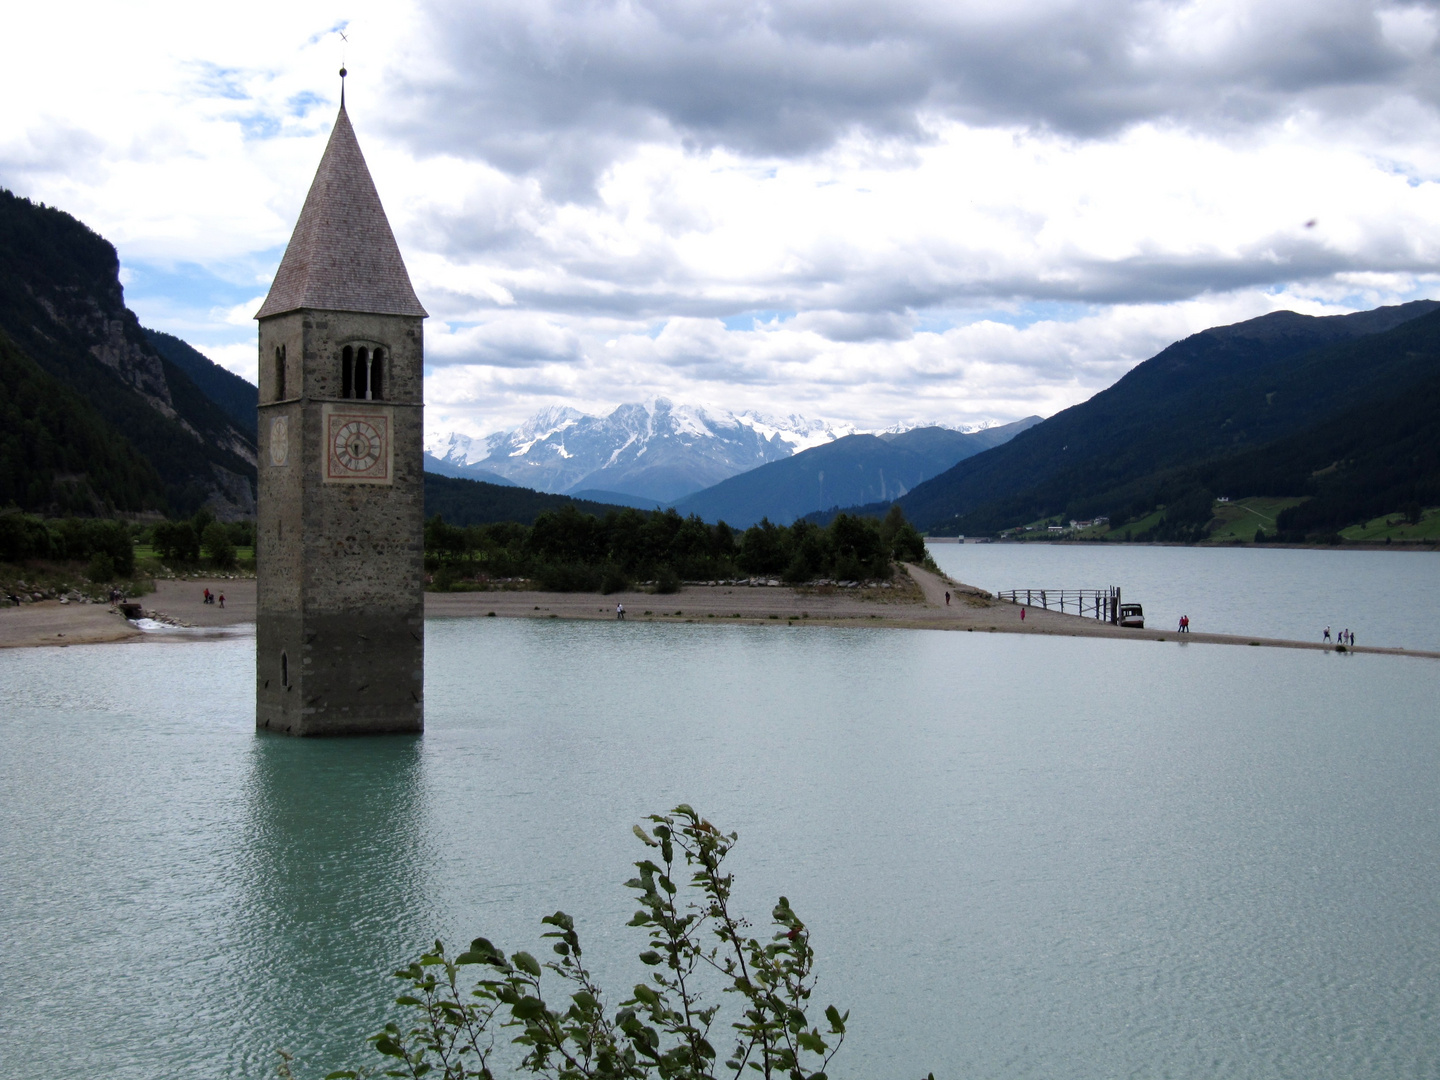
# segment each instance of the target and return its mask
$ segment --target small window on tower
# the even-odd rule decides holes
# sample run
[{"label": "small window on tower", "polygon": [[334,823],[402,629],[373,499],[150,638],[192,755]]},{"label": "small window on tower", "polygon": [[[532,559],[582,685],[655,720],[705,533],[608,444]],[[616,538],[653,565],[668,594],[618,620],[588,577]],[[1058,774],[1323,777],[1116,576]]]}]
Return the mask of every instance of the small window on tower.
[{"label": "small window on tower", "polygon": [[373,355],[370,376],[370,396],[372,400],[382,400],[383,375],[382,367],[383,357],[383,349],[375,348]]},{"label": "small window on tower", "polygon": [[280,660],[281,664],[281,681],[283,686],[289,688],[288,663],[288,657],[287,653],[282,651]]},{"label": "small window on tower", "polygon": [[275,350],[275,401],[284,400],[286,396],[286,377],[285,346],[278,346]]},{"label": "small window on tower", "polygon": [[342,352],[342,386],[341,397],[350,399],[353,395],[353,380],[352,376],[353,350],[351,346],[345,346]]},{"label": "small window on tower", "polygon": [[354,397],[364,400],[369,398],[368,387],[368,362],[369,358],[368,351],[365,347],[361,347],[357,350],[354,374]]}]

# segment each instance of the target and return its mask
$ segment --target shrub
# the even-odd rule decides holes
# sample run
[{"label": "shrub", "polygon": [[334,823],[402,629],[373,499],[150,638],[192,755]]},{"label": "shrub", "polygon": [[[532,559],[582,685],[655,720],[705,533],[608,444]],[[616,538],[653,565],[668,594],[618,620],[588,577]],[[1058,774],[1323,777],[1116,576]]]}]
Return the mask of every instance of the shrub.
[{"label": "shrub", "polygon": [[102,552],[92,556],[84,575],[93,583],[99,584],[111,582],[115,576],[115,567],[112,559],[106,554]]},{"label": "shrub", "polygon": [[601,593],[607,595],[626,590],[631,587],[631,581],[617,565],[609,564],[602,570],[600,589]]},{"label": "shrub", "polygon": [[[405,989],[395,1002],[404,1011],[369,1040],[393,1077],[494,1078],[503,1052],[495,1027],[515,1030],[513,1070],[561,1080],[700,1079],[722,1075],[819,1080],[843,1042],[848,1014],[827,1006],[823,1030],[807,1017],[815,981],[809,931],[783,895],[772,910],[769,940],[749,936],[751,923],[732,908],[733,877],[722,866],[738,835],[723,833],[684,804],[666,814],[647,817],[652,828],[633,827],[648,852],[627,884],[639,908],[629,924],[648,935],[638,959],[650,972],[613,1011],[586,964],[573,919],[560,910],[540,920],[555,958],[543,963],[524,950],[509,954],[481,936],[452,958],[439,941],[416,961],[394,973]],[[542,990],[558,981],[562,997],[552,1009]],[[329,1074],[337,1079],[374,1075],[373,1070],[351,1069]],[[735,1043],[723,1060],[716,1046],[727,1031]],[[290,1057],[282,1052],[281,1076],[292,1077]]]}]

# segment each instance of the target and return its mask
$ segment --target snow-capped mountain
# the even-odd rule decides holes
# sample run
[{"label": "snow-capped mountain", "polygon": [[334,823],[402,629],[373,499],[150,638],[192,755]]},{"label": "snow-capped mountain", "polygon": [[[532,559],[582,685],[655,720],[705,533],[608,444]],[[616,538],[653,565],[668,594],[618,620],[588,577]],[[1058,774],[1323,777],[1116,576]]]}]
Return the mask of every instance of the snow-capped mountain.
[{"label": "snow-capped mountain", "polygon": [[764,464],[854,432],[854,426],[796,416],[774,417],[752,412],[738,414],[656,398],[648,402],[621,405],[607,416],[592,416],[567,407],[553,407],[536,414],[518,428],[478,438],[452,433],[427,441],[426,452],[454,475],[497,475],[525,487],[553,493],[614,492],[665,504]]}]

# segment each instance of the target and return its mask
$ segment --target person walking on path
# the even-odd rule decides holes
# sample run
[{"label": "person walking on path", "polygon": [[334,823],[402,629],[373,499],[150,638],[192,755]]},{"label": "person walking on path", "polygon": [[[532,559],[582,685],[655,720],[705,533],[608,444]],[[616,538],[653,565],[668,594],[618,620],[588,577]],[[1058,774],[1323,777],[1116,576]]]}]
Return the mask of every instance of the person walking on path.
[{"label": "person walking on path", "polygon": [[1188,615],[1182,615],[1179,621],[1178,632],[1183,633],[1189,633],[1189,622]]},{"label": "person walking on path", "polygon": [[224,609],[225,605],[225,598],[223,593],[220,593],[218,599],[219,608]]},{"label": "person walking on path", "polygon": [[1324,629],[1322,639],[1323,642],[1331,642],[1331,628],[1327,625]]},{"label": "person walking on path", "polygon": [[1023,606],[1020,611],[1020,619],[1022,623],[1025,621],[1026,615],[1026,610]]},{"label": "person walking on path", "polygon": [[617,620],[622,621],[625,619],[625,612],[623,607],[623,603],[617,603],[616,612]]},{"label": "person walking on path", "polygon": [[949,591],[946,591],[944,595],[945,597],[945,602],[946,606],[949,606],[951,601],[951,595]]}]

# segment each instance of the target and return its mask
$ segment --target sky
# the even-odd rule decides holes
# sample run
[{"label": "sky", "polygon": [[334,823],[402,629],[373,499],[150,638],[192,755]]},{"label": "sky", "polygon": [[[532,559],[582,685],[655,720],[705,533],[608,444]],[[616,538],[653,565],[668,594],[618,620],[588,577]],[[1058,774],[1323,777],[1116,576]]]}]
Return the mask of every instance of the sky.
[{"label": "sky", "polygon": [[730,410],[821,417],[872,429],[923,421],[965,426],[1053,413],[1084,400],[1179,337],[1280,309],[1325,315],[1440,295],[1440,4],[1347,0],[865,0],[740,2],[607,0],[159,3],[29,4],[8,9],[7,76],[0,118],[0,186],[70,212],[117,245],[128,302],[145,325],[177,334],[243,377],[256,379],[255,313],[282,254],[334,120],[344,62],[350,114],[421,300],[427,306],[427,432],[491,433],[557,403],[595,412],[657,396]]}]

